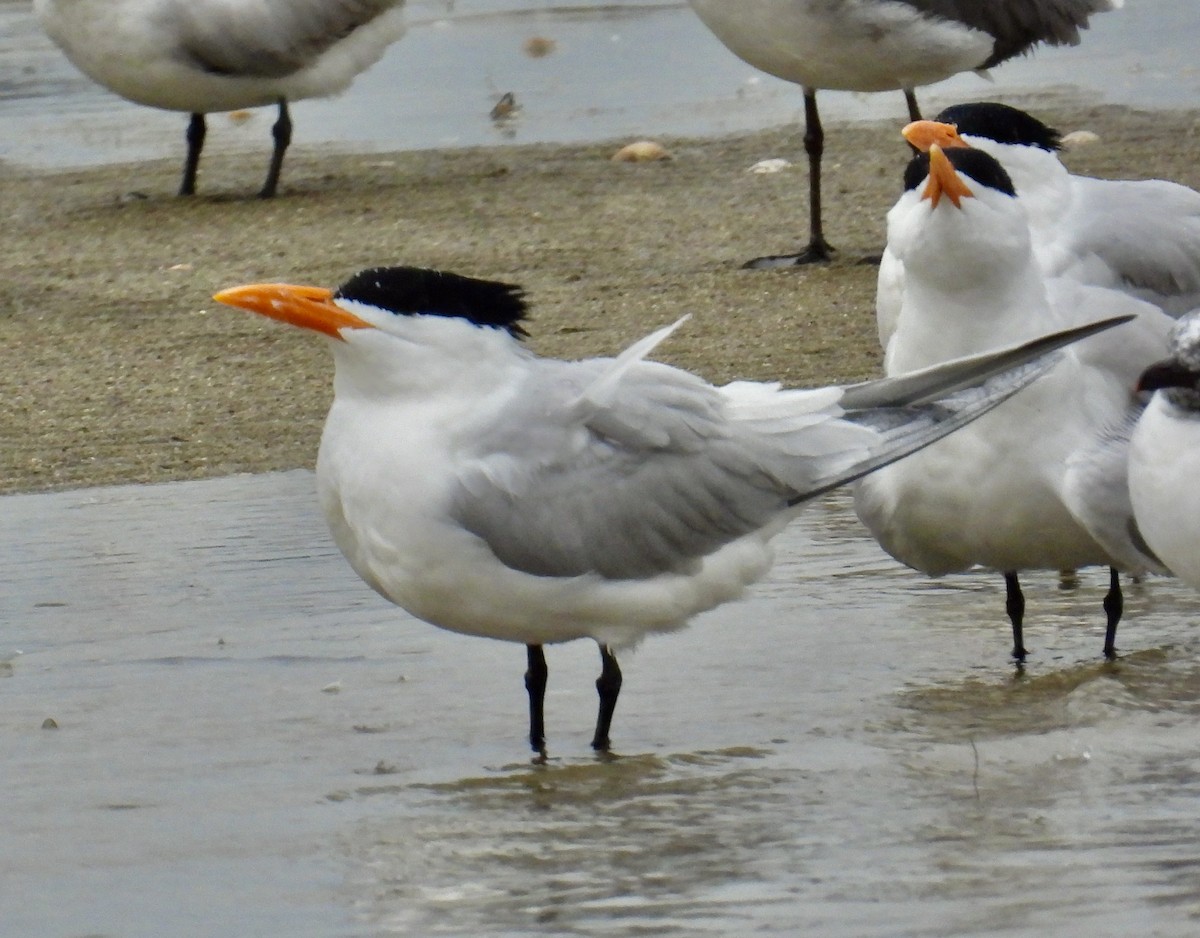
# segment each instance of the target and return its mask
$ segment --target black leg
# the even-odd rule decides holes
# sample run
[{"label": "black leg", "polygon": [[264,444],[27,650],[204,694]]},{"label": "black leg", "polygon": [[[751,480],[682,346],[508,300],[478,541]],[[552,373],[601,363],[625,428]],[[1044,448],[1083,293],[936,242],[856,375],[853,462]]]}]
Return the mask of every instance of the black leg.
[{"label": "black leg", "polygon": [[544,700],[548,677],[548,671],[542,645],[527,645],[528,666],[525,675],[525,684],[529,698],[530,720],[530,743],[533,751],[545,756]]},{"label": "black leg", "polygon": [[907,88],[903,90],[909,114],[910,121],[918,121],[923,119],[913,90]]},{"label": "black leg", "polygon": [[808,246],[799,254],[766,256],[753,259],[742,266],[751,269],[768,269],[828,261],[834,251],[823,236],[821,188],[821,165],[824,137],[817,106],[815,89],[804,88],[805,112],[805,129],[804,142],[809,161],[810,215],[810,240]]},{"label": "black leg", "polygon": [[200,157],[206,135],[206,124],[205,115],[201,113],[192,113],[190,119],[185,137],[187,145],[187,152],[182,180],[178,194],[182,196],[194,195]]},{"label": "black leg", "polygon": [[598,716],[595,734],[592,744],[593,749],[606,752],[610,747],[609,733],[612,719],[622,683],[622,674],[617,661],[610,648],[602,645],[600,649],[602,664],[602,673],[596,681],[596,685],[600,700]]},{"label": "black leg", "polygon": [[1025,601],[1016,572],[1005,572],[1006,594],[1006,610],[1012,625],[1013,646],[1012,657],[1019,662],[1024,662],[1027,652],[1023,642],[1023,620],[1025,609]]},{"label": "black leg", "polygon": [[266,180],[262,189],[259,193],[260,198],[271,198],[275,196],[285,153],[291,141],[292,131],[292,125],[286,99],[280,98],[278,104],[278,118],[272,129],[272,134],[274,145],[272,156]]},{"label": "black leg", "polygon": [[1107,617],[1107,625],[1103,652],[1106,658],[1113,661],[1117,656],[1115,645],[1115,639],[1117,628],[1123,613],[1123,596],[1117,569],[1110,567],[1110,587],[1103,602],[1103,607]]}]

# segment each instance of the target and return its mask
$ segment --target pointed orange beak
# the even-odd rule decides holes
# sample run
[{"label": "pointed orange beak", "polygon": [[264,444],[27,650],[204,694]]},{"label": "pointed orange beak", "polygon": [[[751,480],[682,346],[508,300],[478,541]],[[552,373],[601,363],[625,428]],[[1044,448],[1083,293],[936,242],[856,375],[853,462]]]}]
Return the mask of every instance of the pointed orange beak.
[{"label": "pointed orange beak", "polygon": [[940,147],[935,143],[929,150],[930,164],[929,178],[921,199],[931,199],[932,208],[936,209],[943,194],[958,208],[961,208],[961,198],[973,197],[973,193],[966,185]]},{"label": "pointed orange beak", "polygon": [[214,295],[214,299],[226,305],[256,313],[303,328],[313,330],[341,340],[341,330],[348,328],[374,328],[371,324],[338,306],[333,300],[333,292],[324,288],[278,284],[253,284],[226,289]]},{"label": "pointed orange beak", "polygon": [[956,125],[926,120],[920,120],[908,124],[901,131],[907,142],[920,152],[929,152],[932,146],[936,145],[946,149],[953,147],[969,147],[970,145],[958,134]]}]

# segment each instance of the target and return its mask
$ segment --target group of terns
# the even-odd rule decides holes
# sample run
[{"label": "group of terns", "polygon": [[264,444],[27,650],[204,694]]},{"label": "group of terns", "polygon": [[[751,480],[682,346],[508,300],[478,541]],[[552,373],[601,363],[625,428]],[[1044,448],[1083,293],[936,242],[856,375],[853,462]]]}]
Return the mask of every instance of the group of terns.
[{"label": "group of terns", "polygon": [[[1186,314],[1200,303],[1200,193],[1163,181],[1107,181],[1074,176],[1057,160],[1057,132],[1023,112],[997,104],[962,105],[922,122],[913,89],[963,70],[985,70],[1040,43],[1074,43],[1092,15],[1121,5],[1121,0],[690,0],[703,22],[745,62],[803,86],[810,174],[810,244],[799,254],[756,259],[754,266],[786,266],[830,257],[821,226],[819,89],[903,90],[913,122],[903,132],[915,154],[904,173],[904,192],[890,212],[876,299],[886,377],[861,384],[802,390],[743,380],[717,388],[692,373],[650,360],[651,354],[683,321],[658,329],[614,357],[571,362],[538,357],[522,344],[527,303],[519,286],[415,267],[367,268],[336,288],[261,283],[222,290],[216,300],[321,334],[334,354],[334,394],[316,462],[319,498],[336,543],[364,582],[414,615],[446,629],[525,644],[531,748],[545,756],[546,644],[590,637],[600,645],[599,709],[592,747],[606,751],[622,676],[615,653],[742,594],[772,563],[771,541],[808,501],[839,486],[853,485],[856,512],[885,550],[910,567],[935,575],[981,566],[1004,573],[1015,658],[1024,660],[1022,570],[1111,567],[1104,652],[1113,657],[1122,603],[1119,573],[1173,572],[1200,589],[1193,521],[1200,509],[1192,482],[1200,468],[1200,313]],[[404,32],[401,0],[34,0],[47,32],[86,74],[132,101],[191,113],[182,194],[194,193],[206,112],[274,104],[280,109],[264,197],[274,196],[290,131],[287,101],[341,91]]]}]

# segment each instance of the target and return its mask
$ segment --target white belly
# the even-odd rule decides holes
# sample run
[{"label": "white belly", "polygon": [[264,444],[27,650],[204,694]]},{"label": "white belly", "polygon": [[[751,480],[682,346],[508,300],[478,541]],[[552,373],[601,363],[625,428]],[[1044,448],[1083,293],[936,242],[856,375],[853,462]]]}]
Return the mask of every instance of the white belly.
[{"label": "white belly", "polygon": [[1153,551],[1177,576],[1194,588],[1200,588],[1200,422],[1194,418],[1172,416],[1171,407],[1159,392],[1151,401],[1134,432],[1130,445],[1129,481],[1134,513],[1140,532]]},{"label": "white belly", "polygon": [[766,73],[811,88],[868,92],[910,88],[939,81],[961,71],[979,67],[993,51],[991,36],[949,21],[926,17],[908,4],[883,0],[691,0],[692,7],[709,29],[737,56]]}]

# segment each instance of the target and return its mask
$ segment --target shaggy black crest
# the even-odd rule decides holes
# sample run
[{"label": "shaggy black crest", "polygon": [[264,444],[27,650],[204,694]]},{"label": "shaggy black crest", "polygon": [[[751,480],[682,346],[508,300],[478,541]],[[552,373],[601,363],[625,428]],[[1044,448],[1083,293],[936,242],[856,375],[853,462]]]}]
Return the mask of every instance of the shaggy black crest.
[{"label": "shaggy black crest", "polygon": [[518,339],[528,334],[520,324],[528,313],[522,288],[513,284],[472,278],[452,273],[417,267],[398,266],[371,268],[358,272],[338,288],[334,297],[360,302],[401,315],[430,315],[464,319],[477,325],[503,329]]},{"label": "shaggy black crest", "polygon": [[[1016,197],[1016,191],[1008,174],[994,158],[980,150],[960,147],[952,147],[943,151],[945,155],[960,174],[967,176],[976,182],[1012,197]],[[915,189],[928,177],[930,162],[928,154],[921,153],[914,156],[906,168],[904,176],[905,191]]]},{"label": "shaggy black crest", "polygon": [[977,102],[950,106],[939,113],[935,119],[940,122],[955,125],[960,135],[965,134],[988,138],[998,143],[1034,146],[1053,152],[1061,148],[1061,134],[1024,111],[1003,104],[992,102]]}]

